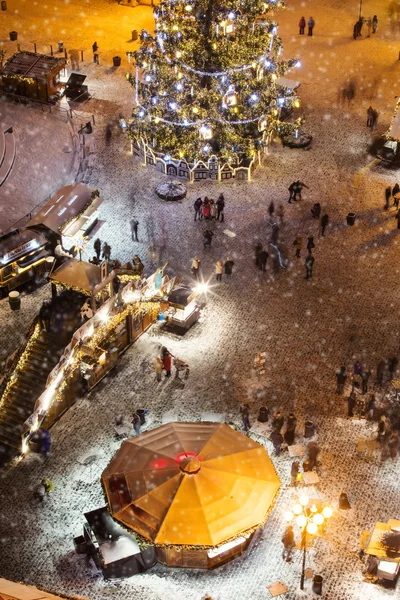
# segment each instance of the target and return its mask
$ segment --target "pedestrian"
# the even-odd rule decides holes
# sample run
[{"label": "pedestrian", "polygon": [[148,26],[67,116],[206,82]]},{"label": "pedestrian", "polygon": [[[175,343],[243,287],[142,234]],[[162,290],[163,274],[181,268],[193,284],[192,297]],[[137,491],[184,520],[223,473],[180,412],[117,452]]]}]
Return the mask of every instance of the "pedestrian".
[{"label": "pedestrian", "polygon": [[278,208],[277,214],[280,220],[281,225],[283,223],[285,210],[284,207],[282,203],[281,202]]},{"label": "pedestrian", "polygon": [[258,240],[254,249],[255,265],[258,266],[259,266],[259,256],[264,247],[262,245]]},{"label": "pedestrian", "polygon": [[234,263],[230,257],[227,257],[226,261],[224,265],[224,269],[226,280],[229,280],[231,277],[234,264]]},{"label": "pedestrian", "polygon": [[366,22],[368,34],[367,33],[367,38],[370,38],[371,36],[372,21],[371,17],[368,17],[365,22]]},{"label": "pedestrian", "polygon": [[273,200],[272,202],[271,200],[268,210],[270,222],[272,222],[275,209]]},{"label": "pedestrian", "polygon": [[199,257],[197,256],[195,256],[192,262],[191,268],[192,272],[193,275],[196,280],[199,280],[200,268],[200,264],[201,262]]},{"label": "pedestrian", "polygon": [[356,393],[353,389],[348,397],[347,401],[348,405],[348,411],[347,416],[349,417],[353,417],[354,415],[354,408],[356,401]]},{"label": "pedestrian", "polygon": [[102,253],[102,257],[106,260],[110,260],[111,250],[111,246],[105,242],[104,241]]},{"label": "pedestrian", "polygon": [[270,413],[270,411],[267,407],[263,406],[261,408],[260,406],[258,417],[257,416],[257,421],[264,423],[268,422]]},{"label": "pedestrian", "polygon": [[204,239],[203,243],[204,249],[207,247],[211,247],[212,241],[214,234],[213,232],[207,229],[207,230],[204,231],[203,235]]},{"label": "pedestrian", "polygon": [[284,547],[282,555],[282,559],[286,559],[286,563],[291,561],[291,556],[293,549],[295,545],[295,539],[292,525],[289,525],[286,529],[282,538],[282,542]]},{"label": "pedestrian", "polygon": [[368,402],[367,407],[367,419],[369,420],[373,420],[375,407],[376,403],[376,399],[374,394],[372,394]]},{"label": "pedestrian", "polygon": [[214,200],[210,200],[210,215],[211,219],[217,219],[217,212],[218,214],[216,203],[215,205]]},{"label": "pedestrian", "polygon": [[395,195],[399,193],[400,191],[400,185],[396,182],[393,187],[392,191],[393,201],[393,205],[394,203],[394,199]]},{"label": "pedestrian", "polygon": [[371,127],[372,131],[375,131],[377,127],[377,123],[379,114],[378,114],[377,110],[374,109],[373,111],[372,118],[372,122]]},{"label": "pedestrian", "polygon": [[288,203],[292,203],[292,197],[294,200],[295,190],[295,183],[297,182],[292,182],[294,183],[291,183],[288,189],[288,190],[290,193],[290,194],[289,198]]},{"label": "pedestrian", "polygon": [[302,235],[301,234],[297,234],[296,238],[293,244],[296,248],[296,257],[300,257],[300,253],[302,249],[303,245]]},{"label": "pedestrian", "polygon": [[223,262],[221,260],[217,260],[216,265],[216,271],[215,269],[216,274],[216,278],[217,282],[221,282],[222,280],[222,276],[224,268]]},{"label": "pedestrian", "polygon": [[321,212],[321,206],[319,202],[316,202],[311,210],[311,211],[313,218],[319,219]]},{"label": "pedestrian", "polygon": [[356,22],[353,28],[353,39],[356,40],[358,36],[358,22]]},{"label": "pedestrian", "polygon": [[362,386],[362,394],[364,394],[368,393],[368,381],[371,374],[371,370],[366,366],[365,366],[361,374]]},{"label": "pedestrian", "polygon": [[166,377],[171,377],[172,355],[167,351],[163,360],[163,367],[166,372]]},{"label": "pedestrian", "polygon": [[224,210],[225,204],[224,195],[221,193],[218,199],[216,204],[217,208],[217,221],[221,220],[221,222],[224,222]]},{"label": "pedestrian", "polygon": [[328,214],[324,214],[321,219],[321,236],[324,236],[325,232],[325,230],[329,222],[329,218]]},{"label": "pedestrian", "polygon": [[385,415],[381,415],[380,420],[378,424],[378,431],[377,438],[380,443],[384,443],[386,440],[388,427],[387,420]]},{"label": "pedestrian", "polygon": [[375,34],[377,29],[378,24],[378,20],[377,15],[374,15],[372,19],[372,33]]},{"label": "pedestrian", "polygon": [[139,415],[135,412],[132,417],[131,420],[132,426],[135,432],[135,435],[139,435],[140,434],[140,430],[141,424]]},{"label": "pedestrian", "polygon": [[94,248],[97,259],[98,260],[100,260],[101,248],[102,244],[100,239],[98,237],[94,242]]},{"label": "pedestrian", "polygon": [[271,240],[272,244],[277,245],[279,237],[280,229],[277,223],[273,223],[272,226]]},{"label": "pedestrian", "polygon": [[393,380],[397,369],[398,363],[398,359],[394,356],[392,356],[389,360],[388,364],[390,380]]},{"label": "pedestrian", "polygon": [[363,17],[360,16],[358,21],[357,24],[357,37],[361,36],[362,34],[362,29],[364,22],[364,21]]},{"label": "pedestrian", "polygon": [[46,495],[47,494],[53,491],[53,486],[52,482],[48,477],[44,477],[42,480],[41,484],[43,485]]},{"label": "pedestrian", "polygon": [[156,376],[157,381],[160,382],[162,377],[163,366],[163,362],[160,357],[156,357],[155,362],[154,360],[153,366]]},{"label": "pedestrian", "polygon": [[96,41],[95,41],[92,46],[92,49],[93,53],[96,53],[98,49],[98,45]]},{"label": "pedestrian", "polygon": [[311,469],[313,470],[317,465],[317,463],[318,457],[320,453],[320,449],[317,443],[315,442],[310,442],[307,444],[308,460],[310,461]]},{"label": "pedestrian", "polygon": [[393,461],[397,460],[398,453],[399,449],[399,434],[397,430],[393,430],[389,438],[388,445],[390,455]]},{"label": "pedestrian", "polygon": [[97,52],[93,54],[93,62],[98,65],[99,65],[99,55]]},{"label": "pedestrian", "polygon": [[280,411],[278,411],[274,414],[272,422],[272,428],[277,431],[280,432],[284,424],[284,418]]},{"label": "pedestrian", "polygon": [[311,253],[312,255],[312,251],[315,247],[314,239],[313,236],[309,235],[308,238],[307,245],[307,249],[310,255]]},{"label": "pedestrian", "polygon": [[297,195],[299,196],[299,200],[303,199],[301,193],[303,188],[309,189],[308,188],[308,186],[299,180],[298,179],[295,183],[294,181],[294,193],[293,200],[296,201],[297,199]]},{"label": "pedestrian", "polygon": [[388,210],[389,208],[389,203],[392,193],[391,187],[389,185],[385,190],[385,203],[384,210]]},{"label": "pedestrian", "polygon": [[356,360],[353,366],[353,370],[354,374],[359,375],[361,375],[363,370],[363,367],[360,361],[358,360]]},{"label": "pedestrian", "polygon": [[196,199],[194,203],[194,211],[195,209],[194,221],[196,221],[198,217],[200,221],[201,215],[202,200],[200,196],[199,198]]},{"label": "pedestrian", "polygon": [[270,440],[272,441],[274,447],[275,455],[278,456],[280,455],[282,443],[283,443],[283,437],[281,433],[277,430],[273,430],[270,436]]},{"label": "pedestrian", "polygon": [[308,21],[308,36],[312,36],[313,34],[313,30],[315,26],[315,22],[313,18],[311,16]]},{"label": "pedestrian", "polygon": [[291,466],[291,485],[293,486],[297,486],[298,482],[298,477],[300,465],[299,461],[294,461]]},{"label": "pedestrian", "polygon": [[306,272],[306,277],[304,277],[308,280],[312,278],[313,265],[314,265],[315,260],[312,254],[308,254],[305,260]]},{"label": "pedestrian", "polygon": [[136,274],[142,275],[144,268],[144,266],[139,256],[138,255],[134,255],[133,258],[133,270],[134,270]]},{"label": "pedestrian", "polygon": [[250,412],[248,403],[240,406],[240,410],[243,426],[246,432],[247,433],[251,427],[251,426],[249,418],[249,412]]},{"label": "pedestrian", "polygon": [[369,106],[367,110],[367,127],[372,127],[373,117],[373,110],[372,106]]},{"label": "pedestrian", "polygon": [[303,15],[299,21],[299,35],[304,35],[304,33],[306,25],[306,21],[304,16]]},{"label": "pedestrian", "polygon": [[339,370],[337,371],[336,372],[336,380],[337,382],[336,393],[342,395],[344,392],[344,386],[347,378],[347,374],[346,370],[344,366],[341,366]]},{"label": "pedestrian", "polygon": [[259,269],[263,271],[266,271],[267,260],[269,256],[269,253],[265,250],[263,248],[259,254],[258,260],[259,268]]},{"label": "pedestrian", "polygon": [[209,220],[211,215],[211,209],[210,202],[208,198],[209,197],[205,197],[202,207],[202,213],[205,219],[205,220]]},{"label": "pedestrian", "polygon": [[297,420],[293,412],[290,412],[286,423],[286,430],[284,436],[285,441],[288,446],[292,446],[294,444],[295,432],[297,421]]},{"label": "pedestrian", "polygon": [[131,221],[131,225],[132,241],[134,241],[138,242],[138,227],[139,223],[136,219],[132,219]]}]

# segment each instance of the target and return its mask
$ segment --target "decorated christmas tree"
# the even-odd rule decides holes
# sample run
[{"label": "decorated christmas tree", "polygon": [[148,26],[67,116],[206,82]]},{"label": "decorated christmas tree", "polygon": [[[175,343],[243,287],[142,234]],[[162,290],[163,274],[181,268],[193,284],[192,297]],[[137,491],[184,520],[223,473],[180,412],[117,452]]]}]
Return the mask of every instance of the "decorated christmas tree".
[{"label": "decorated christmas tree", "polygon": [[142,30],[140,50],[135,53],[136,73],[133,83],[135,88],[135,105],[130,133],[137,143],[144,143],[156,153],[162,153],[166,161],[180,158],[192,163],[206,161],[214,154],[221,163],[237,164],[251,158],[265,146],[275,134],[287,135],[299,129],[301,118],[291,123],[281,120],[293,106],[298,107],[301,103],[293,90],[281,84],[280,78],[295,66],[300,66],[297,60],[279,60],[282,44],[273,16],[276,10],[283,7],[281,0],[163,0],[155,10],[156,27],[154,36]]}]

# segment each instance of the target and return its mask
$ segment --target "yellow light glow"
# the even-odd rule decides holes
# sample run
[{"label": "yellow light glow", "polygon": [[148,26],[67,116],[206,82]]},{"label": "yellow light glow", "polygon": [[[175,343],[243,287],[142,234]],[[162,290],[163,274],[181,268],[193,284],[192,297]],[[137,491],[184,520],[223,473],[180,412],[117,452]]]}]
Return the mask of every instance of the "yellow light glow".
[{"label": "yellow light glow", "polygon": [[255,62],[253,62],[252,65],[253,68],[256,68],[257,67],[257,63]]},{"label": "yellow light glow", "polygon": [[161,120],[157,117],[156,116],[154,120],[155,122],[156,123],[157,123]]},{"label": "yellow light glow", "polygon": [[180,58],[182,56],[182,52],[178,50],[177,52],[176,50],[176,58]]},{"label": "yellow light glow", "polygon": [[177,76],[179,78],[177,79],[182,79],[183,75],[182,72],[178,72]]},{"label": "yellow light glow", "polygon": [[177,25],[175,25],[172,27],[173,31],[178,31],[179,29]]},{"label": "yellow light glow", "polygon": [[147,62],[144,61],[142,64],[142,67],[145,68],[147,67]]},{"label": "yellow light glow", "polygon": [[274,72],[271,76],[272,79],[275,80],[277,79],[277,76]]},{"label": "yellow light glow", "polygon": [[331,508],[329,507],[325,507],[322,512],[323,516],[328,519],[329,518],[332,516],[333,512]]},{"label": "yellow light glow", "polygon": [[300,104],[300,100],[296,99],[298,100],[293,101],[295,102],[293,103],[296,108],[299,108],[301,103]]},{"label": "yellow light glow", "polygon": [[299,527],[302,528],[306,525],[307,521],[306,517],[303,515],[301,515],[296,518],[296,522]]},{"label": "yellow light glow", "polygon": [[26,454],[28,451],[28,441],[25,439],[23,439],[22,444],[22,449],[21,449],[23,454]]},{"label": "yellow light glow", "polygon": [[217,48],[217,44],[215,42],[213,45],[213,49],[216,49]]},{"label": "yellow light glow", "polygon": [[193,7],[192,6],[188,4],[189,5],[186,5],[185,9],[187,12],[191,12]]},{"label": "yellow light glow", "polygon": [[290,522],[294,517],[293,513],[290,511],[286,511],[284,515],[284,519],[288,522]]},{"label": "yellow light glow", "polygon": [[322,525],[324,521],[324,517],[322,514],[318,513],[316,514],[315,514],[313,518],[313,522],[317,525]]},{"label": "yellow light glow", "polygon": [[307,528],[307,532],[313,535],[317,533],[318,529],[317,525],[314,523],[308,523]]},{"label": "yellow light glow", "polygon": [[236,113],[238,113],[238,109],[236,106],[234,109],[235,114]]},{"label": "yellow light glow", "polygon": [[193,107],[193,113],[197,114],[199,111],[200,110],[196,107]]},{"label": "yellow light glow", "polygon": [[316,513],[318,509],[317,508],[315,504],[312,504],[311,509],[310,507],[311,512]]},{"label": "yellow light glow", "polygon": [[182,151],[179,151],[179,157],[182,158],[183,158],[184,154]]},{"label": "yellow light glow", "polygon": [[309,499],[308,496],[304,495],[303,495],[299,497],[299,502],[304,508],[309,503]]},{"label": "yellow light glow", "polygon": [[197,285],[195,289],[198,293],[205,293],[208,291],[208,287],[207,283],[201,283]]},{"label": "yellow light glow", "polygon": [[298,504],[295,504],[293,508],[293,512],[295,515],[299,515],[302,511],[303,510],[301,505],[297,503]]},{"label": "yellow light glow", "polygon": [[223,27],[224,27],[226,23],[227,22],[223,21],[219,24]]}]

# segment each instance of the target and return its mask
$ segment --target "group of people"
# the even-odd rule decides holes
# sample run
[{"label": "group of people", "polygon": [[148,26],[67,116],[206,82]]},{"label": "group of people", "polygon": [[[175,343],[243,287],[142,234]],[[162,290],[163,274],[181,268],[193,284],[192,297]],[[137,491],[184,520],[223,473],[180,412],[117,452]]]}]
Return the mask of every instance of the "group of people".
[{"label": "group of people", "polygon": [[[307,247],[308,253],[305,260],[306,274],[306,279],[308,280],[312,278],[313,267],[314,265],[315,259],[312,252],[315,247],[314,238],[313,236],[309,235],[307,239]],[[303,247],[303,236],[298,233],[293,243],[296,249],[296,257],[300,258],[300,254]]]},{"label": "group of people", "polygon": [[157,381],[160,382],[162,378],[163,371],[165,371],[165,377],[171,377],[172,361],[173,356],[165,346],[162,346],[159,357],[157,356],[153,364],[153,366],[156,376]]},{"label": "group of people", "polygon": [[390,208],[390,201],[392,198],[393,204],[398,211],[399,207],[400,191],[400,187],[398,183],[395,183],[395,184],[392,189],[391,186],[387,186],[385,190],[385,204],[384,209],[387,210]]},{"label": "group of people", "polygon": [[378,19],[376,14],[372,17],[364,18],[360,15],[359,19],[355,24],[353,28],[353,38],[356,39],[362,35],[362,28],[365,22],[368,30],[367,37],[370,37],[371,33],[375,34],[377,30],[378,24]]},{"label": "group of people", "polygon": [[[312,36],[313,34],[313,30],[315,26],[315,20],[311,17],[310,16],[307,22],[308,28],[308,36]],[[304,16],[302,16],[299,21],[299,34],[302,35],[305,33],[306,21]]]},{"label": "group of people", "polygon": [[195,200],[194,205],[195,214],[194,215],[194,221],[198,220],[209,220],[214,219],[223,222],[224,220],[224,211],[225,203],[224,196],[222,192],[216,202],[212,199],[210,199],[206,196],[203,201],[201,197],[200,197]]},{"label": "group of people", "polygon": [[[218,283],[222,282],[222,275],[225,274],[225,279],[228,280],[230,279],[232,274],[234,265],[234,261],[228,256],[225,262],[220,259],[216,261],[215,267],[215,271],[216,279]],[[201,260],[198,256],[195,256],[192,262],[191,269],[193,277],[197,280],[200,280],[200,276]]]},{"label": "group of people", "polygon": [[289,196],[288,203],[292,203],[292,201],[300,200],[303,198],[302,197],[301,193],[303,188],[309,189],[308,188],[308,186],[304,183],[302,182],[298,179],[290,184],[288,190],[290,194]]},{"label": "group of people", "polygon": [[329,222],[329,217],[327,213],[324,213],[321,218],[321,206],[319,202],[316,202],[311,209],[312,218],[320,220],[321,232],[320,230],[321,236],[324,236],[325,232],[325,230]]},{"label": "group of people", "polygon": [[110,260],[111,254],[111,246],[106,242],[102,243],[99,237],[94,241],[93,248],[94,246],[95,255],[90,262],[94,264],[100,264],[100,257],[106,260]]}]

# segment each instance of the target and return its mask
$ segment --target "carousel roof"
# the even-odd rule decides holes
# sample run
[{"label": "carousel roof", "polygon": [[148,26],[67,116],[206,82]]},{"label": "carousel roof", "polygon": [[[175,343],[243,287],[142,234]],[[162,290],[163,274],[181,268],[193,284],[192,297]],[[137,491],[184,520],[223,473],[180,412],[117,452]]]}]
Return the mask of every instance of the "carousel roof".
[{"label": "carousel roof", "polygon": [[182,545],[215,546],[241,533],[264,523],[269,509],[280,486],[280,481],[264,447],[223,423],[170,423],[125,441],[103,473],[102,478],[112,515],[127,526],[158,545]]}]

